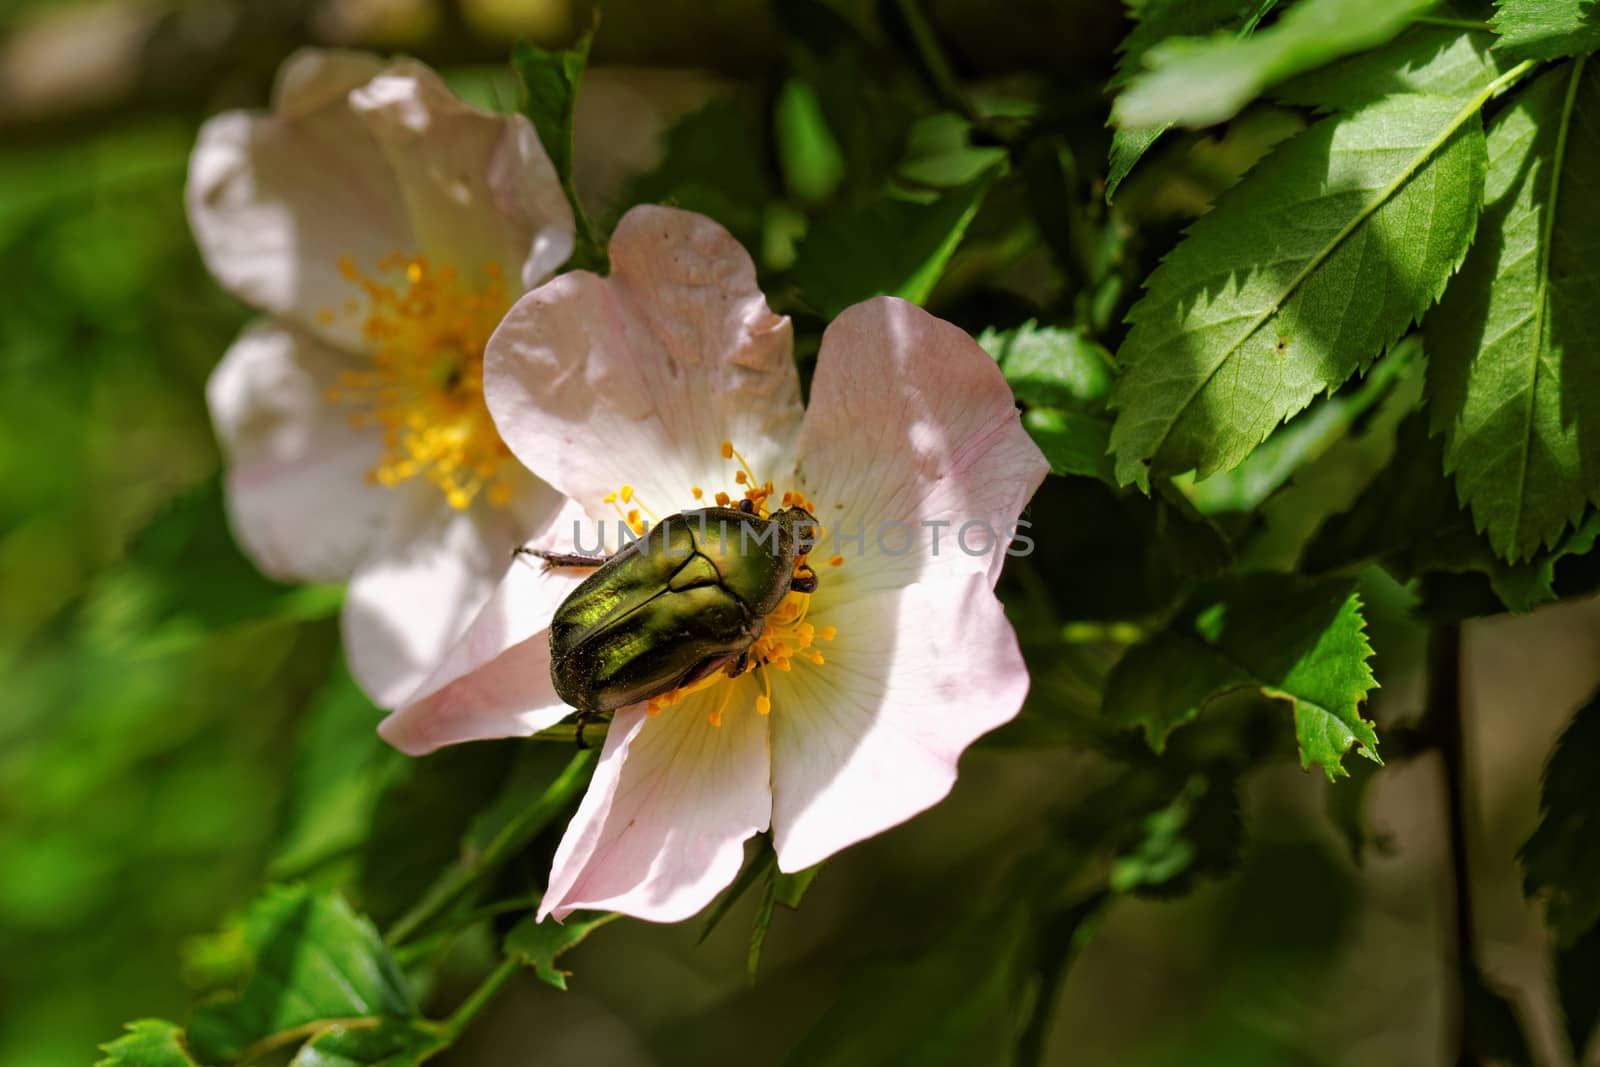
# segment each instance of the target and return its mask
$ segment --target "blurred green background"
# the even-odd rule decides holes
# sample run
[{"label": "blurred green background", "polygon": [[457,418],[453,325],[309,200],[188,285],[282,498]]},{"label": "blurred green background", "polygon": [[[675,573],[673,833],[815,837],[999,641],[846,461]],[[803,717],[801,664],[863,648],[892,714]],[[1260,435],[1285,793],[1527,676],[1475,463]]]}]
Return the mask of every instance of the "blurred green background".
[{"label": "blurred green background", "polygon": [[[464,780],[489,788],[535,757],[493,744],[408,765],[372,738],[377,713],[357,696],[337,663],[337,590],[284,588],[259,577],[233,546],[222,512],[203,383],[247,313],[213,285],[194,252],[180,201],[187,155],[200,119],[221,108],[263,105],[274,67],[296,45],[314,41],[413,53],[440,65],[464,91],[490,103],[506,84],[495,71],[515,35],[559,43],[588,17],[556,0],[12,3],[0,12],[0,664],[0,1067],[80,1066],[131,1017],[183,1018],[205,956],[192,945],[271,876],[342,883],[380,921],[403,910],[418,879],[447,859],[408,831],[417,824],[460,829],[482,798],[462,795]],[[1450,926],[1437,766],[1394,759],[1364,796],[1381,844],[1357,864],[1330,811],[1349,823],[1363,786],[1304,774],[1286,756],[1241,783],[1246,840],[1240,870],[1181,899],[1116,901],[1061,983],[1048,1047],[1059,1064],[1418,1064],[1431,1062],[1447,1012]],[[744,981],[750,899],[699,946],[699,927],[613,923],[570,957],[572,993],[522,981],[448,1062],[463,1064],[741,1064],[777,1061],[798,1045],[809,1063],[886,1062],[869,1047],[829,1048],[828,1035],[851,1013],[879,1014],[902,1035],[949,1021],[918,1014],[951,999],[1002,1021],[997,1003],[1041,992],[985,983],[986,965],[1008,951],[1002,918],[972,932],[960,916],[1003,916],[1007,878],[1050,820],[1109,779],[1105,765],[1069,746],[1022,746],[1014,733],[969,755],[954,797],[933,813],[831,862],[799,913],[778,916],[757,985]],[[1535,823],[1537,769],[1562,721],[1600,674],[1600,614],[1592,603],[1468,626],[1470,757],[1479,800],[1471,816],[1485,965],[1535,1026],[1543,1062],[1567,1062],[1555,1026],[1540,927],[1521,898],[1512,852]],[[780,20],[757,0],[609,2],[579,132],[580,182],[602,211],[659,158],[673,121],[727,82],[762,77],[786,55]],[[952,1],[927,5],[966,70],[989,78],[1070,72],[1093,109],[1124,25],[1114,3]],[[1422,699],[1403,593],[1368,593],[1380,638],[1380,725],[1414,720]],[[1000,1021],[941,1051],[947,1063],[993,1063],[1014,1039]],[[332,734],[345,738],[338,765],[309,771],[296,755]],[[468,983],[476,963],[470,943],[455,962]],[[732,194],[700,189],[706,211]],[[1074,565],[1096,567],[1092,540]],[[531,859],[507,877],[536,878]]]}]

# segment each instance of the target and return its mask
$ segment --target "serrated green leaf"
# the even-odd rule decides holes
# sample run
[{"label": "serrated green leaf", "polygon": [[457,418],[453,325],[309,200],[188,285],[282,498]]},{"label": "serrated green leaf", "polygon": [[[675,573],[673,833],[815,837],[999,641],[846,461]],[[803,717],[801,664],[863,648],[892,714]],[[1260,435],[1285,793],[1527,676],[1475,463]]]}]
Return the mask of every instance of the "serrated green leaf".
[{"label": "serrated green leaf", "polygon": [[1600,48],[1600,10],[1592,0],[1496,0],[1497,11],[1490,23],[1501,36],[1499,47],[1516,57],[1545,60],[1587,54]]},{"label": "serrated green leaf", "polygon": [[104,1054],[95,1067],[197,1067],[197,1063],[189,1054],[184,1044],[184,1035],[181,1027],[161,1019],[142,1019],[127,1024],[125,1035],[100,1047]]},{"label": "serrated green leaf", "polygon": [[1149,49],[1143,58],[1146,71],[1133,78],[1114,103],[1112,120],[1119,127],[1144,127],[1168,124],[1206,127],[1229,119],[1269,87],[1341,57],[1380,45],[1392,38],[1437,0],[1399,0],[1375,5],[1371,0],[1301,0],[1273,25],[1245,38],[1222,36],[1168,40]]},{"label": "serrated green leaf", "polygon": [[[1126,86],[1142,68],[1146,55],[1153,46],[1170,37],[1191,36],[1227,30],[1240,35],[1248,34],[1265,14],[1275,5],[1276,0],[1148,0],[1129,11],[1136,22],[1120,46],[1121,58],[1108,88],[1116,90]],[[1108,202],[1139,160],[1171,125],[1163,123],[1146,127],[1118,128],[1113,132],[1105,194]]]},{"label": "serrated green leaf", "polygon": [[1254,511],[1302,467],[1314,461],[1346,435],[1350,428],[1388,394],[1390,387],[1419,361],[1420,343],[1409,337],[1375,366],[1359,385],[1324,399],[1277,429],[1238,466],[1194,484],[1187,494],[1202,514]]},{"label": "serrated green leaf", "polygon": [[1600,211],[1589,194],[1591,178],[1600,172],[1600,67],[1577,60],[1540,77],[1497,117],[1490,132],[1487,202],[1477,242],[1429,325],[1432,356],[1429,379],[1435,429],[1446,437],[1446,469],[1454,474],[1459,497],[1500,554],[1514,562],[1532,557],[1542,545],[1550,547],[1591,501],[1600,501],[1600,366],[1588,357],[1600,332]]},{"label": "serrated green leaf", "polygon": [[371,923],[354,912],[337,894],[318,894],[300,885],[271,888],[251,905],[224,936],[237,945],[245,957],[251,974],[241,990],[198,1007],[189,1029],[190,1044],[203,1059],[233,1060],[264,1039],[322,1021],[358,1018],[409,1018],[418,1011],[403,977]]},{"label": "serrated green leaf", "polygon": [[1365,636],[1359,598],[1348,581],[1305,582],[1286,575],[1257,574],[1221,582],[1198,591],[1172,626],[1133,647],[1112,671],[1103,705],[1108,719],[1124,726],[1141,726],[1158,752],[1170,730],[1195,717],[1207,703],[1229,691],[1249,687],[1292,703],[1303,767],[1319,764],[1331,781],[1348,774],[1341,765],[1343,755],[1358,741],[1363,755],[1378,763],[1377,738],[1371,723],[1360,717],[1359,706],[1376,683],[1368,666],[1371,650]]},{"label": "serrated green leaf", "polygon": [[976,340],[996,360],[1018,399],[1027,405],[1102,412],[1112,384],[1114,366],[1110,354],[1100,345],[1073,330],[1056,327],[1039,327],[1033,320],[1006,331],[987,329]]},{"label": "serrated green leaf", "polygon": [[1491,50],[1494,39],[1490,33],[1429,25],[1415,25],[1386,45],[1342,60],[1284,83],[1273,92],[1273,97],[1287,104],[1343,111],[1355,111],[1389,95],[1411,93],[1469,98],[1488,86],[1510,66]]},{"label": "serrated green leaf", "polygon": [[556,967],[556,962],[562,954],[584,941],[594,930],[619,917],[616,913],[578,912],[570,915],[561,923],[548,919],[539,923],[534,916],[529,916],[518,923],[506,937],[504,948],[507,954],[532,968],[539,979],[561,990],[567,990],[566,979],[570,973]]},{"label": "serrated green leaf", "polygon": [[1433,303],[1466,252],[1476,225],[1486,161],[1479,111],[1490,92],[1486,89],[1468,101],[1416,95],[1390,96],[1350,116],[1329,117],[1282,145],[1192,226],[1186,238],[1146,282],[1146,294],[1128,315],[1132,327],[1117,356],[1122,370],[1111,400],[1118,413],[1112,436],[1120,482],[1147,484],[1150,474],[1177,474],[1194,467],[1201,478],[1237,464],[1283,419],[1347,378],[1392,344]]},{"label": "serrated green leaf", "polygon": [[1600,797],[1594,789],[1595,766],[1600,760],[1600,693],[1578,710],[1556,745],[1543,775],[1540,824],[1519,852],[1525,873],[1525,893],[1545,899],[1547,920],[1563,944],[1570,944],[1600,923],[1600,850],[1594,846],[1600,831]]},{"label": "serrated green leaf", "polygon": [[576,235],[573,257],[576,266],[597,267],[605,262],[606,254],[602,244],[594,233],[577,193],[573,176],[574,148],[574,122],[579,85],[587,64],[597,24],[592,23],[570,48],[552,53],[525,40],[518,41],[512,49],[512,66],[518,78],[522,93],[520,111],[532,122],[573,211]]},{"label": "serrated green leaf", "polygon": [[385,1020],[373,1026],[333,1025],[322,1031],[299,1050],[289,1067],[417,1067],[448,1046],[448,1042],[435,1028]]},{"label": "serrated green leaf", "polygon": [[1557,565],[1566,557],[1590,553],[1600,537],[1600,511],[1592,511],[1553,548],[1513,565],[1496,555],[1487,539],[1475,531],[1470,516],[1459,507],[1448,477],[1443,472],[1443,442],[1429,435],[1425,412],[1409,416],[1397,430],[1392,460],[1349,508],[1326,521],[1307,545],[1301,561],[1303,571],[1312,574],[1346,571],[1378,561],[1403,578],[1432,574],[1482,574],[1496,596],[1510,611],[1525,612],[1557,597],[1553,585]]},{"label": "serrated green leaf", "polygon": [[925,203],[887,198],[865,206],[845,205],[815,221],[799,246],[791,277],[813,307],[826,317],[834,317],[850,305],[879,294],[895,295],[919,304],[925,302],[987,193],[991,180],[984,178]]}]

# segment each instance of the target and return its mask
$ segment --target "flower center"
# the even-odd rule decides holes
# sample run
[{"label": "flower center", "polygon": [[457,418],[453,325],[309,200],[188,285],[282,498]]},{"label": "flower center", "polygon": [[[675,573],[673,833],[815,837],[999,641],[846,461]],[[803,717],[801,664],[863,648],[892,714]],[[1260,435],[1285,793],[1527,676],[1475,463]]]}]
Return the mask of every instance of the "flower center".
[{"label": "flower center", "polygon": [[485,266],[480,283],[469,283],[451,265],[434,266],[424,256],[407,257],[397,253],[380,259],[372,276],[365,273],[348,257],[340,258],[338,270],[367,294],[365,312],[359,300],[348,300],[339,311],[327,307],[318,312],[319,321],[330,325],[340,316],[361,317],[361,330],[372,351],[370,369],[343,371],[324,396],[327,402],[347,409],[353,427],[381,429],[386,452],[368,477],[378,484],[390,487],[420,476],[438,487],[451,507],[464,511],[481,492],[494,507],[506,506],[513,492],[502,476],[510,453],[497,433],[483,399],[482,369],[484,346],[509,305],[499,267]]},{"label": "flower center", "polygon": [[[743,657],[689,685],[650,700],[646,713],[653,716],[693,694],[754,672],[762,690],[754,701],[757,713],[767,716],[772,710],[772,691],[767,669],[790,672],[797,662],[819,667],[826,663],[822,651],[815,647],[816,641],[832,642],[837,632],[834,626],[817,626],[808,618],[813,594],[790,588],[778,606],[765,617],[762,631]],[[722,458],[738,463],[733,479],[741,506],[762,520],[772,517],[768,504],[777,493],[772,482],[759,479],[731,442],[722,442]],[[656,517],[637,497],[631,486],[624,485],[619,491],[605,497],[638,535],[645,532],[640,512]],[[720,727],[740,687],[723,684],[721,698],[707,714],[712,727]],[[792,577],[814,587],[817,576],[804,551],[795,559]],[[797,492],[784,492],[779,499],[783,508],[800,507],[815,516],[816,504]],[[735,497],[721,490],[712,497],[719,507],[735,507]],[[690,488],[696,502],[703,501],[705,493],[699,486]],[[843,559],[835,555],[829,562],[831,566],[841,566]],[[820,539],[826,531],[818,530],[815,536]]]}]

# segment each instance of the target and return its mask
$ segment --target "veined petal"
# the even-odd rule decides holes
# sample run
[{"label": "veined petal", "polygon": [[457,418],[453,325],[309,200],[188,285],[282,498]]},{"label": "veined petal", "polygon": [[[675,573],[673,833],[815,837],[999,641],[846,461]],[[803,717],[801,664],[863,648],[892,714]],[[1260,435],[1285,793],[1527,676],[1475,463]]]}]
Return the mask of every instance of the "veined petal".
[{"label": "veined petal", "polygon": [[818,517],[829,533],[814,555],[843,555],[844,566],[827,570],[823,582],[867,592],[943,575],[982,573],[992,585],[997,580],[1013,524],[1049,469],[1047,461],[1021,425],[1011,389],[995,363],[967,333],[903,300],[882,296],[846,309],[825,331],[798,448],[798,478],[806,494],[820,505]]},{"label": "veined petal", "polygon": [[345,416],[324,401],[323,394],[341,369],[348,367],[347,357],[301,332],[263,323],[248,327],[233,344],[208,381],[207,399],[220,442],[228,457],[227,500],[231,524],[238,542],[263,571],[279,579],[328,582],[346,580],[371,550],[394,500],[367,478],[383,451],[380,434],[352,429]]},{"label": "veined petal", "polygon": [[305,49],[290,57],[280,71],[271,114],[226,112],[203,126],[191,159],[186,198],[192,228],[208,266],[223,285],[242,299],[353,351],[363,350],[366,296],[358,277],[375,275],[388,256],[425,255],[471,279],[493,264],[516,293],[548,275],[571,253],[573,228],[572,214],[537,136],[524,116],[483,113],[454,97],[432,71],[410,60],[388,65],[362,54]]},{"label": "veined petal", "polygon": [[696,914],[738,875],[745,841],[768,826],[770,814],[768,718],[732,703],[720,727],[710,725],[708,712],[747,683],[718,684],[652,716],[638,706],[618,712],[611,724],[594,778],[557,851],[548,888],[538,914],[561,919],[574,910],[590,908],[619,911],[649,921],[674,922]]},{"label": "veined petal", "polygon": [[[492,596],[426,680],[378,727],[383,737],[408,755],[422,755],[451,743],[514,736],[528,736],[554,724],[573,712],[555,693],[552,685],[548,628],[555,611],[573,589],[591,572],[583,569],[546,568],[537,560],[519,556],[513,561]],[[573,522],[586,522],[583,510],[568,500],[553,521],[529,542],[532,547],[567,550]]]},{"label": "veined petal", "polygon": [[225,112],[204,123],[191,157],[186,192],[189,220],[205,262],[218,281],[246,303],[286,318],[338,346],[357,352],[364,347],[359,318],[343,315],[329,322],[319,311],[363,298],[360,289],[338,271],[341,256],[369,268],[387,254],[411,249],[411,226],[387,158],[348,102],[348,94],[383,69],[377,57],[304,48],[280,67],[272,113]]},{"label": "veined petal", "polygon": [[1014,632],[983,573],[947,577],[824,607],[816,617],[837,627],[838,637],[826,647],[827,664],[813,669],[798,663],[790,673],[773,672],[772,749],[774,843],[780,869],[790,873],[815,865],[841,849],[909,819],[940,801],[955,783],[960,755],[972,741],[1016,716],[1028,688],[1028,677]]},{"label": "veined petal", "polygon": [[394,517],[350,583],[342,614],[344,645],[352,674],[376,704],[392,709],[416,693],[487,602],[512,563],[512,553],[530,531],[544,526],[562,502],[559,496],[525,474],[526,481],[509,507],[496,508],[481,499],[461,512],[447,506],[432,485],[413,483],[390,490],[401,498]]},{"label": "veined petal", "polygon": [[567,260],[573,246],[574,224],[571,210],[550,161],[529,120],[518,114],[499,115],[482,111],[459,100],[433,71],[416,61],[399,61],[350,94],[350,101],[387,158],[406,209],[416,250],[468,271],[491,263],[500,265],[519,290],[536,285]]},{"label": "veined petal", "polygon": [[757,286],[755,268],[747,253],[721,226],[699,215],[670,208],[641,205],[624,215],[610,243],[612,273],[604,279],[584,271],[564,274],[515,304],[489,342],[485,364],[485,398],[503,437],[522,463],[600,518],[603,496],[629,484],[661,517],[695,505],[690,488],[731,488],[735,468],[719,454],[722,441],[733,440],[763,477],[788,455],[801,418],[798,377],[792,362],[790,323],[771,312]]}]

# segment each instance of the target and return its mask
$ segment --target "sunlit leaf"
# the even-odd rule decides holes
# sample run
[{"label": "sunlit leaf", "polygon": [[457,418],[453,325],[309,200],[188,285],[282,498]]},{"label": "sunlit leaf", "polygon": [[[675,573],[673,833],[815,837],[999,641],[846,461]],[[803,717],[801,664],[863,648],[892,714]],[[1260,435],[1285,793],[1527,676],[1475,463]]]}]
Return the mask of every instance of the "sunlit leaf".
[{"label": "sunlit leaf", "polygon": [[1496,0],[1496,13],[1491,24],[1501,36],[1500,47],[1514,56],[1540,59],[1584,55],[1600,48],[1600,11],[1592,0]]},{"label": "sunlit leaf", "polygon": [[596,26],[592,24],[569,49],[551,52],[524,40],[517,42],[512,51],[512,65],[521,85],[522,96],[520,110],[532,122],[572,208],[577,231],[574,258],[576,266],[593,267],[605,262],[605,251],[591,228],[577,193],[573,178],[574,144],[573,127],[580,81],[587,66]]},{"label": "sunlit leaf", "polygon": [[300,1029],[323,1020],[407,1019],[418,1011],[402,975],[371,923],[357,914],[337,895],[315,893],[303,887],[288,886],[269,889],[221,937],[236,946],[250,973],[241,989],[197,1008],[189,1029],[191,1045],[203,1058],[232,1060],[279,1034]]},{"label": "sunlit leaf", "polygon": [[1368,364],[1432,304],[1466,252],[1476,224],[1486,157],[1478,112],[1487,93],[1468,100],[1412,95],[1388,97],[1350,116],[1331,116],[1282,145],[1200,219],[1146,283],[1146,294],[1128,315],[1133,326],[1117,355],[1122,369],[1111,401],[1118,412],[1112,438],[1119,481],[1147,484],[1149,476],[1195,470],[1200,478],[1236,465],[1282,420]]},{"label": "sunlit leaf", "polygon": [[[1120,46],[1121,55],[1116,72],[1107,88],[1121,90],[1142,70],[1147,54],[1167,38],[1203,35],[1227,30],[1238,35],[1248,34],[1268,11],[1276,5],[1276,0],[1146,0],[1130,7],[1135,23]],[[1119,127],[1113,131],[1105,195],[1108,202],[1139,160],[1171,125],[1163,122],[1147,126]]]},{"label": "sunlit leaf", "polygon": [[105,1056],[97,1062],[97,1067],[197,1067],[197,1063],[189,1054],[185,1046],[182,1028],[160,1019],[145,1019],[129,1023],[125,1035],[100,1047]]},{"label": "sunlit leaf", "polygon": [[1430,25],[1413,25],[1387,45],[1342,60],[1284,83],[1272,92],[1274,98],[1287,103],[1330,110],[1355,111],[1389,95],[1410,93],[1470,97],[1488,86],[1512,65],[1490,49],[1495,39],[1490,33]]},{"label": "sunlit leaf", "polygon": [[1113,120],[1119,127],[1144,127],[1168,124],[1203,126],[1225,121],[1271,86],[1346,55],[1379,45],[1396,35],[1437,0],[1395,0],[1377,5],[1370,0],[1300,0],[1272,25],[1242,39],[1231,35],[1167,40],[1150,49],[1143,59],[1148,70],[1133,78],[1114,103]]},{"label": "sunlit leaf", "polygon": [[1371,723],[1360,716],[1360,705],[1376,683],[1366,662],[1372,653],[1366,639],[1359,599],[1349,582],[1336,580],[1308,583],[1283,575],[1260,574],[1231,580],[1198,591],[1174,625],[1131,648],[1113,670],[1105,693],[1105,714],[1125,726],[1142,726],[1158,751],[1171,730],[1197,716],[1207,703],[1232,690],[1252,688],[1291,704],[1303,767],[1318,763],[1331,781],[1347,774],[1340,762],[1351,746],[1360,743],[1362,755],[1377,762],[1377,738]]}]

